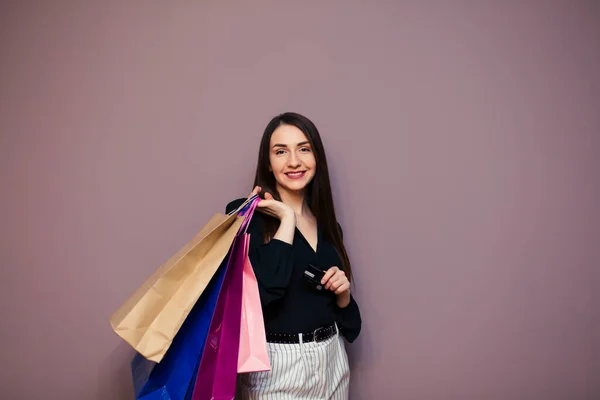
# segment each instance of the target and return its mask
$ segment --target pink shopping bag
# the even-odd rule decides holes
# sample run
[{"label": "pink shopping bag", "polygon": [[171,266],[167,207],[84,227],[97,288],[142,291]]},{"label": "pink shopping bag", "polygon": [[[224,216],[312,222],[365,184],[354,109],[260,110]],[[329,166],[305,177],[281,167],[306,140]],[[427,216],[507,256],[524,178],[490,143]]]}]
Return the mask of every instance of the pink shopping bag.
[{"label": "pink shopping bag", "polygon": [[267,349],[265,328],[257,280],[248,256],[244,259],[243,274],[242,307],[240,335],[240,342],[238,362],[238,373],[266,371],[271,371],[271,366]]}]

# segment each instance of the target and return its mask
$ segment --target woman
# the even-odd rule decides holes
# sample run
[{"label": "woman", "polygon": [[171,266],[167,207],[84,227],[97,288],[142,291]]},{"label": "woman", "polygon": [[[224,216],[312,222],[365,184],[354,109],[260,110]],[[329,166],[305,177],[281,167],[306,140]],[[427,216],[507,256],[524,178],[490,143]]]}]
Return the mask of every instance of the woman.
[{"label": "woman", "polygon": [[[342,239],[342,230],[336,220],[325,153],[318,130],[309,119],[296,113],[284,113],[274,118],[266,127],[260,146],[254,189],[251,195],[258,193],[262,199],[248,228],[251,236],[249,256],[258,280],[272,371],[241,374],[239,382],[240,399],[347,399],[350,374],[343,338],[352,343],[360,333],[361,318],[358,306],[350,292],[351,267]],[[241,205],[244,199],[239,199],[228,204],[226,208],[228,213]],[[307,279],[312,273],[317,282]],[[321,278],[318,270],[325,271]]]}]

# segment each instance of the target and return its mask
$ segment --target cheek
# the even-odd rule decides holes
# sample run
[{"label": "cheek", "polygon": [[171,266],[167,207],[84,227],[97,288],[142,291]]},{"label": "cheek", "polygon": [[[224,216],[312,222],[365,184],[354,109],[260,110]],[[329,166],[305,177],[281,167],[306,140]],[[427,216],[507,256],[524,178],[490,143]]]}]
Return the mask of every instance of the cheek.
[{"label": "cheek", "polygon": [[285,163],[283,162],[281,158],[273,157],[271,155],[270,160],[270,165],[273,173],[275,174],[280,173],[282,168]]},{"label": "cheek", "polygon": [[316,160],[313,154],[311,153],[312,154],[308,155],[307,156],[304,160],[305,165],[314,170],[316,167]]}]

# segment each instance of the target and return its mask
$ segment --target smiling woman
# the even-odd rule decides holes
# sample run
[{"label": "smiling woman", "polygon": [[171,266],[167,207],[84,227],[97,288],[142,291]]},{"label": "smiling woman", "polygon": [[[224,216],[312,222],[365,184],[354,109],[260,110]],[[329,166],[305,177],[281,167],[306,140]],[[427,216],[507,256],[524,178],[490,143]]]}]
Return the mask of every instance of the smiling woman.
[{"label": "smiling woman", "polygon": [[311,181],[315,174],[316,162],[310,142],[306,138],[303,132],[298,128],[292,125],[280,125],[273,133],[270,141],[275,142],[271,147],[270,164],[269,168],[276,180],[285,191],[295,191],[300,190],[306,186]]},{"label": "smiling woman", "polygon": [[[265,129],[260,147],[253,193],[262,197],[256,209],[262,212],[254,215],[249,227],[251,238],[249,256],[258,280],[272,370],[240,375],[239,396],[243,399],[279,398],[308,399],[318,398],[347,399],[350,375],[343,337],[350,343],[356,339],[361,329],[361,318],[358,306],[350,292],[351,266],[343,243],[342,230],[336,219],[325,152],[318,130],[308,118],[296,113],[286,113],[273,118]],[[237,199],[226,206],[227,213],[236,208],[246,199]],[[315,283],[314,276],[323,276]]]}]

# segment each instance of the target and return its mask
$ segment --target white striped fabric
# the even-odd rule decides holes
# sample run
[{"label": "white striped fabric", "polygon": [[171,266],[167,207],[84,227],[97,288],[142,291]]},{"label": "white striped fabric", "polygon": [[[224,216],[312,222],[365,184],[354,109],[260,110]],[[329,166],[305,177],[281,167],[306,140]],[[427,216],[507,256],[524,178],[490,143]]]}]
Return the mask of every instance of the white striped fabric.
[{"label": "white striped fabric", "polygon": [[312,342],[296,344],[289,344],[267,343],[272,370],[239,375],[237,400],[284,400],[288,399],[299,400],[348,400],[350,374],[348,360],[343,339],[338,333],[331,338],[321,342]]}]

